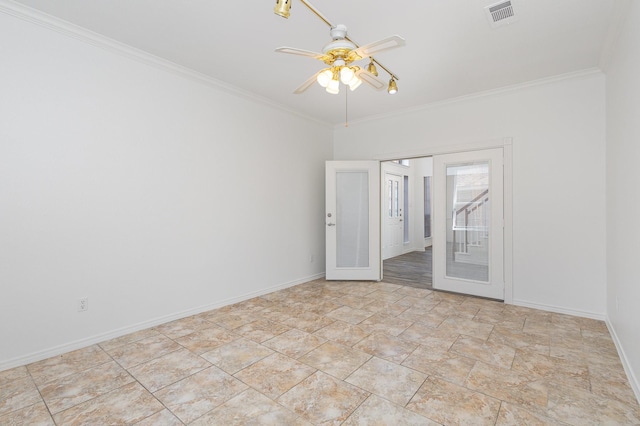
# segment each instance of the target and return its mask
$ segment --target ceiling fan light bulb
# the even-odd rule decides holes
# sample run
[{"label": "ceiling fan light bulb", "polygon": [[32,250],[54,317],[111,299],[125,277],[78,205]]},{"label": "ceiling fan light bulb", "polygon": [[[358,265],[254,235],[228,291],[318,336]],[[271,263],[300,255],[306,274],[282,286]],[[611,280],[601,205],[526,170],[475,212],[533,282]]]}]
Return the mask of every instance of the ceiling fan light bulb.
[{"label": "ceiling fan light bulb", "polygon": [[326,91],[331,94],[338,94],[339,92],[339,81],[337,80],[330,80],[326,88]]},{"label": "ceiling fan light bulb", "polygon": [[355,74],[354,70],[350,67],[346,66],[340,70],[340,80],[341,80],[343,84],[349,84],[352,79],[354,78]]},{"label": "ceiling fan light bulb", "polygon": [[356,76],[354,76],[352,80],[348,84],[351,91],[353,91],[357,89],[362,83],[362,80]]},{"label": "ceiling fan light bulb", "polygon": [[290,16],[290,12],[291,2],[293,0],[276,0],[276,5],[274,9],[274,13],[286,19]]},{"label": "ceiling fan light bulb", "polygon": [[317,78],[316,79],[319,85],[326,88],[333,77],[331,70],[327,69],[325,69],[325,70],[318,74]]},{"label": "ceiling fan light bulb", "polygon": [[398,89],[397,85],[394,79],[392,77],[389,82],[388,89],[388,93],[393,95],[397,93]]}]

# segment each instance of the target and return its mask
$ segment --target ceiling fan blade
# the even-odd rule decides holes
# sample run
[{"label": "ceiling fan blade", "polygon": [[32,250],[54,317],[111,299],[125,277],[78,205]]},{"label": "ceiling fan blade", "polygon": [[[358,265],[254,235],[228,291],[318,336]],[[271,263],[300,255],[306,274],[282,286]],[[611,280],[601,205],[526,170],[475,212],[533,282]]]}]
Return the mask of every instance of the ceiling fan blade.
[{"label": "ceiling fan blade", "polygon": [[277,52],[296,55],[310,57],[315,59],[324,60],[326,55],[319,53],[311,51],[296,48],[286,47],[280,47],[274,50]]},{"label": "ceiling fan blade", "polygon": [[406,40],[402,37],[398,35],[393,35],[393,36],[368,44],[360,47],[349,52],[349,56],[354,58],[351,60],[358,60],[367,57],[372,56],[385,50],[403,46],[406,44]]},{"label": "ceiling fan blade", "polygon": [[385,82],[380,79],[371,73],[363,69],[359,69],[356,73],[356,76],[360,78],[361,80],[377,90],[383,90],[386,86]]},{"label": "ceiling fan blade", "polygon": [[315,83],[316,83],[318,74],[322,71],[323,70],[321,70],[308,79],[293,92],[295,94],[300,94],[307,90],[310,87]]}]

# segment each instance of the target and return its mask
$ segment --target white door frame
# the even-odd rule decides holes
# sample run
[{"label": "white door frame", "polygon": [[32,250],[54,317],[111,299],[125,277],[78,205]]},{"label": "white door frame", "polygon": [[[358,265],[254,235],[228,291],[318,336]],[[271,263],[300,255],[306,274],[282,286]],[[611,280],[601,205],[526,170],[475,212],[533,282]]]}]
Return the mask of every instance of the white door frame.
[{"label": "white door frame", "polygon": [[[434,219],[433,288],[504,300],[504,276],[503,199],[503,147],[484,150],[434,156],[434,204],[436,212]],[[460,225],[457,215],[462,204],[466,210],[470,205],[465,203],[471,199],[466,199],[460,204],[456,204],[456,178],[450,181],[447,170],[451,165],[455,170],[462,166],[466,171],[473,170],[474,184],[478,183],[479,176],[486,176],[486,181],[482,180],[478,189],[465,188],[475,200],[480,203],[478,193],[483,190],[488,191],[486,198],[489,202],[488,208],[481,209],[484,217],[480,229],[470,233],[465,227],[459,237],[465,242],[470,235],[473,244],[480,244],[468,252],[466,245],[456,245],[456,226]],[[483,278],[459,275],[455,273],[449,274],[448,265],[449,249],[455,252],[462,251],[466,254],[452,253],[454,264],[461,265],[466,261],[473,263],[477,261],[487,266],[486,282]],[[467,226],[464,218],[462,227]],[[465,260],[457,258],[466,256]],[[478,170],[478,164],[483,165]],[[452,241],[451,248],[448,241]]]},{"label": "white door frame", "polygon": [[504,277],[505,288],[504,303],[509,304],[513,304],[513,153],[512,138],[506,138],[496,139],[460,145],[449,145],[429,147],[418,151],[417,150],[390,153],[372,157],[373,159],[381,162],[399,159],[406,159],[435,156],[436,155],[489,149],[492,148],[503,148],[504,184],[503,190],[504,194]]}]

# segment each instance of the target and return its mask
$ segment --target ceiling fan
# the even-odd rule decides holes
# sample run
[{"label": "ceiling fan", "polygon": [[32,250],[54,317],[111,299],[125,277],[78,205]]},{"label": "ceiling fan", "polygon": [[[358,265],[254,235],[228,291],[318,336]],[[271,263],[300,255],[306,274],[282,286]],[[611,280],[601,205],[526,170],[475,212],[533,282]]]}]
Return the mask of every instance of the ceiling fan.
[{"label": "ceiling fan", "polygon": [[[389,95],[397,93],[397,76],[373,57],[374,53],[405,45],[405,39],[397,35],[363,46],[358,46],[356,42],[347,36],[347,29],[345,25],[334,25],[319,11],[306,0],[298,0],[307,8],[331,28],[330,33],[333,41],[324,46],[322,53],[287,47],[281,47],[275,50],[278,52],[311,57],[325,62],[330,67],[320,70],[295,90],[294,94],[299,94],[305,91],[316,81],[330,93],[335,94],[339,93],[339,85],[340,81],[349,86],[353,92],[363,81],[380,91],[384,86],[384,82],[377,78],[378,73],[374,63],[378,65],[390,75],[388,90]],[[289,19],[292,0],[276,0],[274,13],[286,19]],[[369,57],[370,63],[365,70],[350,63]]]},{"label": "ceiling fan", "polygon": [[[317,72],[294,91],[295,95],[302,93],[316,82],[326,89],[327,93],[338,94],[340,81],[349,87],[351,91],[355,90],[363,81],[378,91],[382,89],[387,85],[377,77],[378,73],[373,62],[372,56],[380,52],[405,45],[405,39],[398,35],[393,36],[359,47],[347,37],[347,26],[340,24],[332,27],[329,32],[333,40],[324,46],[321,53],[289,47],[278,47],[276,52],[310,57],[322,61],[329,66]],[[396,77],[390,73],[391,77],[389,84],[389,93],[397,93]],[[371,58],[366,70],[351,63],[367,58]]]}]

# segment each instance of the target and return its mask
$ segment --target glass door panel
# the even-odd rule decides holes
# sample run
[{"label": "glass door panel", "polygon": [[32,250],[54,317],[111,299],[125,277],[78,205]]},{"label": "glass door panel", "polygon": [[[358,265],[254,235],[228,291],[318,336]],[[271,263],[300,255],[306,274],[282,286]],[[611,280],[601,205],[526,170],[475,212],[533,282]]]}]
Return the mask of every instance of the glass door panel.
[{"label": "glass door panel", "polygon": [[336,263],[337,267],[369,267],[369,246],[368,197],[369,177],[367,171],[337,171],[336,176],[336,192],[337,196],[336,229],[337,234]]},{"label": "glass door panel", "polygon": [[489,174],[489,163],[485,161],[476,163],[451,165],[446,165],[446,192],[447,196],[446,207],[451,214],[447,218],[447,251],[446,276],[449,277],[488,282],[489,272],[489,248],[490,244],[489,221],[490,217]]}]

